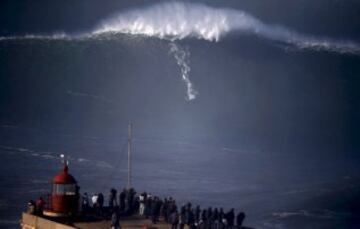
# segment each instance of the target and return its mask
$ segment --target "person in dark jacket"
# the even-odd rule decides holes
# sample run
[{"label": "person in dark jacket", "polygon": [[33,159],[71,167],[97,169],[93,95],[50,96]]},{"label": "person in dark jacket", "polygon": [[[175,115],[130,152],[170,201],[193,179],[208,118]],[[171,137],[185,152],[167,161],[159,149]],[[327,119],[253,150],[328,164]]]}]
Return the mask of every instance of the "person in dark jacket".
[{"label": "person in dark jacket", "polygon": [[195,209],[195,214],[194,212],[195,218],[195,223],[198,224],[199,224],[200,218],[201,210],[199,205],[197,205]]},{"label": "person in dark jacket", "polygon": [[145,203],[145,216],[147,220],[151,214],[152,198],[151,196],[148,196]]},{"label": "person in dark jacket", "polygon": [[217,208],[215,208],[212,215],[212,220],[213,228],[218,229],[219,227],[219,213]]},{"label": "person in dark jacket", "polygon": [[163,203],[162,205],[161,212],[160,214],[164,217],[164,221],[167,222],[168,222],[168,209],[167,211],[168,207],[168,202],[167,198],[165,198]]},{"label": "person in dark jacket", "polygon": [[28,202],[27,213],[30,214],[35,214],[36,209],[35,206],[35,201],[31,200]]},{"label": "person in dark jacket", "polygon": [[43,210],[45,206],[45,202],[43,198],[42,197],[38,197],[40,198],[36,200],[35,206],[35,210],[36,214],[42,216],[43,214]]},{"label": "person in dark jacket", "polygon": [[98,194],[97,204],[98,202],[96,211],[98,215],[102,216],[103,212],[104,198],[103,194],[101,193]]},{"label": "person in dark jacket", "polygon": [[117,193],[116,189],[112,188],[110,191],[109,198],[109,208],[112,209],[117,206]]},{"label": "person in dark jacket", "polygon": [[157,197],[155,197],[151,204],[151,213],[152,223],[155,224],[158,222],[159,218],[160,210],[161,206],[161,202],[159,198]]},{"label": "person in dark jacket", "polygon": [[238,229],[240,229],[242,226],[243,222],[245,218],[245,214],[244,212],[240,212],[237,216],[236,220],[237,226]]},{"label": "person in dark jacket", "polygon": [[126,192],[127,194],[126,189],[123,189],[121,193],[119,195],[119,202],[120,210],[122,213],[125,209],[125,206]]},{"label": "person in dark jacket", "polygon": [[194,228],[195,222],[195,218],[194,213],[190,207],[188,210],[187,208],[186,215],[186,223],[190,229]]},{"label": "person in dark jacket", "polygon": [[179,217],[177,209],[175,209],[170,215],[170,222],[172,226],[171,229],[177,229],[179,221]]},{"label": "person in dark jacket", "polygon": [[81,207],[82,205],[82,210],[85,214],[86,213],[89,211],[89,205],[90,207],[89,201],[89,197],[87,193],[85,192],[82,196]]},{"label": "person in dark jacket", "polygon": [[99,193],[98,196],[98,203],[100,208],[103,208],[104,202],[104,195],[101,193]]},{"label": "person in dark jacket", "polygon": [[228,228],[232,228],[234,226],[234,222],[235,216],[234,209],[231,209],[226,215],[226,219],[228,224]]},{"label": "person in dark jacket", "polygon": [[212,216],[213,212],[212,207],[209,207],[207,211],[206,222],[206,228],[211,228],[212,222]]},{"label": "person in dark jacket", "polygon": [[183,207],[181,207],[179,219],[179,223],[180,229],[184,229],[184,228],[186,221],[186,209],[184,205]]}]

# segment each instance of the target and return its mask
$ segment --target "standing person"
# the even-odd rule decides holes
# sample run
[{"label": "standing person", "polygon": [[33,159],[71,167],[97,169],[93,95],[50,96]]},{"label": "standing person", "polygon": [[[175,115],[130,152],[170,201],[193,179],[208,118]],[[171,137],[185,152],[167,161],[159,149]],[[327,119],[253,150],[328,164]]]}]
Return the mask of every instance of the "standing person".
[{"label": "standing person", "polygon": [[234,210],[235,209],[231,209],[226,215],[227,222],[228,226],[228,228],[233,228],[234,224],[235,215]]},{"label": "standing person", "polygon": [[152,220],[153,224],[156,224],[159,220],[160,211],[161,207],[162,204],[160,199],[157,197],[155,197],[151,204],[151,212]]},{"label": "standing person", "polygon": [[89,208],[89,197],[87,193],[85,192],[82,196],[82,208],[83,212],[86,212],[84,213],[88,212]]},{"label": "standing person", "polygon": [[170,217],[172,212],[174,211],[175,207],[175,203],[173,201],[172,197],[169,197],[167,205],[167,210],[166,208],[167,212],[166,214],[167,216],[168,222],[170,222]]},{"label": "standing person", "polygon": [[223,208],[220,208],[218,216],[219,218],[219,227],[220,229],[224,229],[227,225],[227,223],[224,211],[223,212]]},{"label": "standing person", "polygon": [[144,212],[145,210],[145,216],[147,220],[151,214],[152,198],[149,194],[148,196],[145,203],[145,208]]},{"label": "standing person", "polygon": [[110,191],[109,198],[109,208],[112,209],[117,206],[117,193],[116,189],[112,188]]},{"label": "standing person", "polygon": [[211,228],[212,224],[212,213],[213,215],[212,207],[209,207],[207,211],[206,222],[206,228]]},{"label": "standing person", "polygon": [[96,215],[97,213],[100,217],[101,216],[103,215],[103,211],[104,197],[102,193],[99,193],[98,195],[97,202]]},{"label": "standing person", "polygon": [[201,222],[204,224],[206,224],[207,220],[207,211],[204,209],[203,208],[201,215]]},{"label": "standing person", "polygon": [[179,223],[180,229],[184,229],[184,228],[186,221],[186,209],[184,205],[183,207],[181,207],[179,219]]},{"label": "standing person", "polygon": [[127,192],[126,189],[123,189],[121,193],[119,195],[119,201],[120,207],[120,211],[124,211],[125,209],[125,201]]},{"label": "standing person", "polygon": [[195,224],[198,225],[199,225],[200,220],[200,216],[201,210],[199,205],[197,205],[195,209]]},{"label": "standing person", "polygon": [[240,212],[237,216],[236,220],[237,226],[238,229],[242,228],[242,224],[245,218],[246,217],[244,212]]},{"label": "standing person", "polygon": [[120,224],[119,216],[117,207],[115,207],[112,214],[111,219],[111,229],[121,229]]},{"label": "standing person", "polygon": [[219,220],[219,213],[217,208],[215,208],[212,215],[213,228],[218,229],[219,227],[219,223],[220,225]]},{"label": "standing person", "polygon": [[133,211],[134,201],[136,193],[136,191],[132,188],[131,188],[127,191],[126,200],[126,204],[125,211],[130,215],[131,215]]},{"label": "standing person", "polygon": [[36,214],[41,216],[43,214],[43,210],[45,206],[45,202],[42,197],[38,197],[40,198],[36,201],[35,206],[35,210]]},{"label": "standing person", "polygon": [[35,214],[36,213],[35,210],[36,210],[35,207],[35,202],[32,200],[31,199],[28,203],[27,212],[29,214]]},{"label": "standing person", "polygon": [[170,215],[170,222],[172,226],[171,229],[177,229],[179,221],[179,216],[176,208]]},{"label": "standing person", "polygon": [[144,191],[139,197],[140,206],[139,209],[139,215],[142,216],[144,215],[145,205],[146,198],[146,194]]},{"label": "standing person", "polygon": [[187,213],[186,219],[187,221],[188,228],[193,229],[195,225],[195,218],[193,210],[190,208],[189,208],[186,213]]},{"label": "standing person", "polygon": [[151,219],[153,224],[156,224],[157,210],[157,197],[154,197],[153,201],[151,203],[151,207],[150,205],[151,211]]},{"label": "standing person", "polygon": [[91,198],[92,203],[92,207],[95,209],[97,209],[98,205],[98,194],[94,193]]},{"label": "standing person", "polygon": [[168,209],[167,211],[168,207],[168,202],[167,198],[165,198],[161,209],[161,213],[164,217],[165,222],[168,222]]}]

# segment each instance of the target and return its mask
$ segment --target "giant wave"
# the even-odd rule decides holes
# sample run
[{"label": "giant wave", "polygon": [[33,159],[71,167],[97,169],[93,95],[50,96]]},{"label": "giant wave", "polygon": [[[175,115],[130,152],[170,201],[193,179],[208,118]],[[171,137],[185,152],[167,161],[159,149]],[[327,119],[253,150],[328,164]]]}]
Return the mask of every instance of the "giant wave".
[{"label": "giant wave", "polygon": [[100,39],[106,36],[120,34],[128,34],[141,35],[171,40],[171,41],[184,39],[189,37],[211,41],[218,41],[231,32],[245,33],[255,35],[267,39],[283,43],[301,49],[307,49],[321,51],[327,51],[345,54],[349,54],[360,55],[360,45],[358,42],[334,39],[325,37],[319,37],[300,33],[284,26],[268,24],[243,11],[224,8],[217,8],[195,3],[169,2],[138,9],[134,9],[121,12],[103,20],[92,29],[87,32],[75,34],[59,33],[47,35],[33,34],[28,34],[24,36],[10,36],[0,37],[0,41],[18,39],[74,40],[91,39]]}]

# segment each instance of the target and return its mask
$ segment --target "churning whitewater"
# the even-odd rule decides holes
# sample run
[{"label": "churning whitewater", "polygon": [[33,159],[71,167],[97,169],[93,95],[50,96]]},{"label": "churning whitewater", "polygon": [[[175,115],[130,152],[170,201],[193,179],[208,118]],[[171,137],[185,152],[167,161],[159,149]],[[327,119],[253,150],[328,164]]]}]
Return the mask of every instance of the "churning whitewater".
[{"label": "churning whitewater", "polygon": [[118,34],[128,34],[141,35],[171,40],[171,41],[184,39],[189,37],[211,41],[218,41],[231,32],[245,33],[255,35],[267,39],[279,42],[302,49],[308,49],[322,51],[328,51],[346,54],[360,55],[360,44],[354,41],[338,40],[325,37],[319,37],[303,34],[283,26],[267,24],[261,21],[255,17],[243,11],[223,8],[216,8],[196,3],[168,2],[170,3],[163,3],[139,9],[134,9],[120,12],[104,20],[88,32],[75,34],[59,33],[49,35],[37,34],[29,34],[22,36],[6,36],[0,37],[0,41],[19,39],[48,39],[65,40],[100,39],[104,36]]}]

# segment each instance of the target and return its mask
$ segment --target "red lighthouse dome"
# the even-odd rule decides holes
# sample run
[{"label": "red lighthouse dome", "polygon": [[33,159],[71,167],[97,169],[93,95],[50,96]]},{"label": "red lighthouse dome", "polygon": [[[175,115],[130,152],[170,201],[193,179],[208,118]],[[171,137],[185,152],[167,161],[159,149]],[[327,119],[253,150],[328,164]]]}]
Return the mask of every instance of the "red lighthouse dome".
[{"label": "red lighthouse dome", "polygon": [[75,184],[77,183],[75,179],[72,175],[68,173],[68,167],[69,166],[65,165],[63,170],[55,176],[53,177],[52,182],[54,184]]}]

